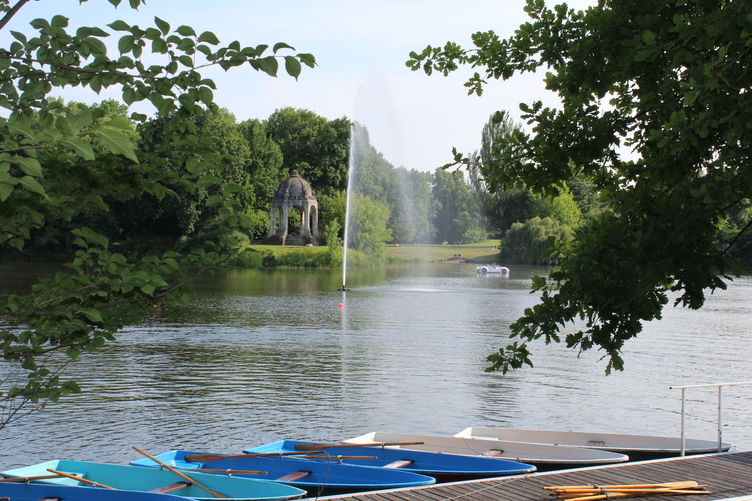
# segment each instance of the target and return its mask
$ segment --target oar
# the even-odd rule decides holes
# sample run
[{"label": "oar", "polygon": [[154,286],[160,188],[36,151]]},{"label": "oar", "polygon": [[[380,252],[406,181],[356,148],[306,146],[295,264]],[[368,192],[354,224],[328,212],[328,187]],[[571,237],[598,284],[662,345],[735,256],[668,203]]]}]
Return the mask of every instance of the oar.
[{"label": "oar", "polygon": [[317,456],[299,456],[297,457],[316,459],[339,459],[364,460],[377,459],[377,456],[333,456],[329,455],[325,456],[321,456],[315,455]]},{"label": "oar", "polygon": [[542,487],[547,490],[562,490],[595,489],[611,489],[634,488],[680,488],[699,487],[699,484],[695,481],[679,481],[674,482],[651,484],[634,484],[612,485],[572,485],[552,486]]},{"label": "oar", "polygon": [[180,477],[205,491],[214,497],[219,498],[225,498],[228,497],[220,493],[214,491],[204,486],[187,475],[184,474],[172,467],[166,464],[155,457],[142,450],[135,446],[132,445],[133,449],[147,457],[153,461],[166,468]]},{"label": "oar", "polygon": [[53,474],[51,475],[42,475],[26,477],[22,477],[0,478],[0,482],[29,482],[37,480],[49,479],[54,478],[59,478],[62,476],[57,474]]},{"label": "oar", "polygon": [[323,453],[323,451],[312,451],[310,452],[286,452],[268,453],[246,454],[233,455],[223,454],[192,454],[184,456],[184,460],[188,462],[208,462],[221,459],[234,458],[244,458],[267,457],[272,457],[288,455],[296,455],[306,454]]},{"label": "oar", "polygon": [[268,471],[246,470],[220,469],[200,469],[177,467],[173,468],[186,471],[192,471],[204,473],[221,473],[229,475],[237,474],[246,475],[268,475]]},{"label": "oar", "polygon": [[367,443],[357,443],[335,444],[305,443],[296,444],[295,449],[301,451],[309,451],[320,450],[329,448],[360,447],[372,447],[376,446],[381,447],[403,445],[411,445],[424,444],[424,442],[419,441],[415,442],[389,442]]},{"label": "oar", "polygon": [[69,478],[85,483],[98,487],[109,489],[115,489],[109,486],[92,481],[84,478],[80,476],[66,473],[49,468],[46,470],[59,476],[61,476]]}]

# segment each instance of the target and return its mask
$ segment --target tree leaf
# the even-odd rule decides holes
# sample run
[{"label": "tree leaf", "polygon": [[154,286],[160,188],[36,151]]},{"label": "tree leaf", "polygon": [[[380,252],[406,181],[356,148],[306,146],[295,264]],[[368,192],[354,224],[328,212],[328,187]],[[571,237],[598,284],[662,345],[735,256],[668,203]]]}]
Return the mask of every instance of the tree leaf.
[{"label": "tree leaf", "polygon": [[112,23],[108,24],[108,26],[112,29],[116,31],[130,31],[131,27],[128,24],[121,20],[117,20]]},{"label": "tree leaf", "polygon": [[290,49],[294,50],[294,47],[291,46],[286,43],[282,42],[279,42],[273,45],[273,52],[276,54],[279,50],[284,49]]},{"label": "tree leaf", "polygon": [[95,134],[99,137],[103,144],[110,152],[122,155],[138,164],[138,159],[135,153],[133,142],[115,130],[103,128],[95,131]]},{"label": "tree leaf", "polygon": [[96,309],[92,308],[80,308],[77,312],[84,315],[90,322],[97,323],[103,323],[103,318],[100,311]]},{"label": "tree leaf", "polygon": [[297,56],[301,62],[311,68],[314,68],[316,64],[315,58],[312,54],[306,53],[299,53],[301,54],[297,54]]},{"label": "tree leaf", "polygon": [[67,140],[62,142],[61,144],[73,150],[77,154],[81,157],[86,160],[94,160],[95,156],[94,152],[90,144],[80,138],[76,137],[72,137]]},{"label": "tree leaf", "polygon": [[189,26],[185,25],[180,25],[176,30],[176,32],[185,37],[191,36],[195,36],[196,34],[193,28]]},{"label": "tree leaf", "polygon": [[170,29],[170,27],[169,23],[155,16],[154,20],[156,25],[165,36],[169,33]]},{"label": "tree leaf", "polygon": [[12,161],[18,164],[23,172],[30,176],[39,177],[42,175],[42,169],[41,165],[37,159],[28,157],[14,156],[12,159]]},{"label": "tree leaf", "polygon": [[127,53],[133,50],[134,46],[134,39],[133,35],[126,35],[121,37],[118,43],[118,48],[121,54]]},{"label": "tree leaf", "polygon": [[46,195],[46,192],[42,185],[34,178],[30,176],[25,176],[18,179],[18,183],[24,186],[28,190],[41,195]]},{"label": "tree leaf", "polygon": [[297,79],[301,72],[301,65],[299,61],[296,57],[290,56],[285,56],[285,68],[288,74],[293,77],[297,80]]},{"label": "tree leaf", "polygon": [[4,202],[10,196],[13,191],[13,186],[10,185],[3,182],[0,182],[0,202]]},{"label": "tree leaf", "polygon": [[213,32],[205,31],[200,34],[198,38],[198,42],[205,42],[211,45],[215,45],[219,44],[219,40]]},{"label": "tree leaf", "polygon": [[259,69],[271,76],[276,77],[278,69],[278,62],[276,58],[272,56],[267,57],[258,59],[256,61],[258,65]]}]

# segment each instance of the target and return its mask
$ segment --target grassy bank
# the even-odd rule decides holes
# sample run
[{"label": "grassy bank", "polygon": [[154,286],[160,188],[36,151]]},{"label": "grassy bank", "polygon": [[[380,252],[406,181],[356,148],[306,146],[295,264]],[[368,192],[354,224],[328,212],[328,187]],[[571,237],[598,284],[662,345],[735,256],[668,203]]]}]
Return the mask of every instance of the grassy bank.
[{"label": "grassy bank", "polygon": [[[437,244],[431,245],[390,245],[385,248],[385,261],[394,263],[403,262],[443,262],[456,260],[456,256],[461,256],[463,262],[484,263],[493,263],[498,261],[498,240],[489,240],[484,242],[462,245]],[[263,267],[288,267],[315,268],[338,267],[332,266],[327,247],[323,246],[312,247],[300,246],[252,245],[252,249],[265,255]],[[355,252],[352,263],[356,265],[373,265],[372,260]]]},{"label": "grassy bank", "polygon": [[461,245],[438,244],[430,245],[412,245],[388,246],[385,253],[388,260],[393,261],[416,261],[439,262],[452,260],[457,255],[461,255],[464,262],[485,263],[497,262],[499,251],[499,240],[489,240],[483,242]]}]

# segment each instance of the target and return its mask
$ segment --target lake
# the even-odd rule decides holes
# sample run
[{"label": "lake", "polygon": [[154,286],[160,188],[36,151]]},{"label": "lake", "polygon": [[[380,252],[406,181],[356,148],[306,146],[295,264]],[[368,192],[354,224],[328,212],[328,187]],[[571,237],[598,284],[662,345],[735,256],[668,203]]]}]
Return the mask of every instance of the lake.
[{"label": "lake", "polygon": [[[668,386],[751,380],[752,277],[741,277],[711,297],[700,311],[668,308],[663,320],[646,325],[643,333],[625,346],[625,372],[604,376],[605,363],[598,352],[577,353],[559,346],[533,345],[534,366],[510,374],[484,373],[486,355],[507,344],[508,325],[536,300],[529,292],[530,276],[547,270],[515,266],[509,277],[475,275],[473,264],[401,265],[360,271],[348,277],[349,292],[339,292],[341,271],[238,271],[199,283],[191,302],[170,319],[128,328],[100,352],[82,358],[72,369],[84,391],[1,430],[3,469],[57,458],[126,462],[138,456],[131,445],[156,453],[176,448],[228,453],[282,438],[340,440],[375,430],[450,435],[468,426],[497,426],[679,436],[681,393]],[[752,385],[723,389],[723,438],[741,450],[752,450]],[[687,392],[687,437],[717,439],[716,390],[696,389]],[[40,267],[0,265],[0,291],[16,288]]]}]

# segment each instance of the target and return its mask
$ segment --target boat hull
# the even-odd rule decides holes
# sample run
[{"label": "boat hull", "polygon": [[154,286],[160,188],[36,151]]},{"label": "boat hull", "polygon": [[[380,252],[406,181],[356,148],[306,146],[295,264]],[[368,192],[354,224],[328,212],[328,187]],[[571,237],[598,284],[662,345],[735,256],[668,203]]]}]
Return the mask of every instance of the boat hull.
[{"label": "boat hull", "polygon": [[[400,470],[433,477],[438,482],[502,476],[534,472],[536,468],[532,465],[513,461],[454,454],[437,454],[433,452],[404,449],[361,446],[338,447],[323,447],[324,453],[329,456],[344,456],[343,462],[348,464],[386,469],[391,465],[399,465]],[[248,453],[293,452],[320,444],[309,442],[290,440],[284,440],[244,450]],[[373,459],[348,459],[347,456],[365,456]],[[323,462],[328,460],[307,459],[307,461]]]},{"label": "boat hull", "polygon": [[[129,466],[80,461],[54,460],[47,462],[0,472],[3,477],[32,477],[50,474],[49,469],[84,477],[84,478],[113,488],[146,492],[169,485],[184,482],[183,478],[168,470],[140,468]],[[282,501],[304,496],[306,492],[291,486],[260,480],[245,478],[237,478],[190,472],[189,476],[197,482],[213,491],[223,494],[227,500],[248,501]],[[186,485],[173,493],[184,497],[201,500],[211,500],[216,498],[195,484]],[[63,477],[38,481],[42,483],[62,485],[83,486],[87,484],[74,479]]]},{"label": "boat hull", "polygon": [[[159,460],[171,466],[192,469],[211,469],[237,471],[261,471],[267,474],[248,474],[232,473],[233,476],[270,480],[306,490],[309,496],[317,496],[353,492],[412,487],[436,483],[434,478],[402,470],[377,469],[334,462],[314,461],[289,456],[267,457],[225,458],[201,462],[188,462],[185,456],[204,454],[210,454],[205,452],[174,450],[154,456]],[[140,459],[129,463],[134,466],[158,468],[157,464],[149,459]],[[283,480],[297,475],[304,475],[294,480]]]},{"label": "boat hull", "polygon": [[141,492],[129,490],[112,490],[87,487],[64,486],[51,484],[5,483],[0,483],[0,499],[8,498],[14,501],[38,501],[46,499],[59,499],[67,501],[187,501],[188,498],[167,494],[160,494]]},{"label": "boat hull", "polygon": [[380,432],[373,432],[346,440],[347,443],[382,443],[421,442],[422,444],[397,446],[396,447],[414,450],[497,458],[511,460],[534,465],[541,471],[618,463],[629,461],[627,455],[606,451],[580,448],[562,447],[495,440],[484,440],[471,438]]},{"label": "boat hull", "polygon": [[[573,447],[587,448],[627,454],[631,460],[650,459],[665,457],[677,456],[681,454],[681,439],[674,437],[587,432],[493,428],[487,427],[469,427],[454,435],[457,437],[500,440],[516,442]],[[727,452],[733,445],[728,443],[721,443],[720,451],[717,442],[707,440],[685,439],[685,454],[704,454],[718,452]]]}]

